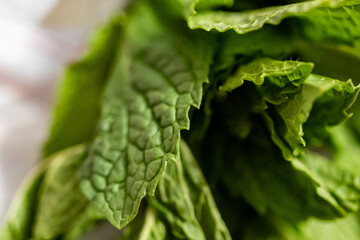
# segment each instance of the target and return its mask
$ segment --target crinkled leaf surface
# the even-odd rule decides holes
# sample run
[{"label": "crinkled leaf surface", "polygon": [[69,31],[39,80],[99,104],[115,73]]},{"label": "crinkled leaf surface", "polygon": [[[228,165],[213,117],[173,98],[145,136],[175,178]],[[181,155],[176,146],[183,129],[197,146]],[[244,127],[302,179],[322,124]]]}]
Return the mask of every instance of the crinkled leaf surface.
[{"label": "crinkled leaf surface", "polygon": [[213,29],[222,32],[232,29],[238,33],[242,34],[262,28],[264,24],[278,25],[285,18],[292,16],[300,15],[301,13],[305,13],[313,9],[320,7],[336,7],[347,2],[343,0],[317,0],[313,1],[309,1],[287,5],[270,7],[266,8],[242,12],[228,12],[216,11],[202,12],[189,16],[188,21],[189,28],[195,29],[200,28],[209,31]]},{"label": "crinkled leaf surface", "polygon": [[[268,108],[262,108],[264,119],[270,131],[272,139],[282,152],[284,158],[291,161],[291,163],[281,163],[281,156],[279,164],[285,165],[270,171],[276,175],[271,177],[268,172],[264,170],[264,177],[270,177],[259,181],[263,183],[268,183],[285,173],[294,172],[290,175],[297,178],[292,184],[300,184],[307,189],[299,192],[309,192],[305,195],[313,195],[314,205],[308,201],[308,207],[314,206],[312,214],[319,214],[319,204],[329,207],[322,214],[324,218],[329,212],[330,216],[336,216],[335,211],[340,216],[345,215],[347,211],[355,211],[357,202],[357,186],[354,180],[343,180],[351,178],[349,174],[337,172],[334,167],[314,167],[308,155],[302,155],[301,148],[297,147],[300,143],[304,144],[302,125],[308,120],[317,130],[326,131],[325,126],[337,124],[350,116],[346,111],[352,104],[358,93],[358,88],[353,86],[352,81],[344,82],[311,74],[312,64],[307,65],[300,62],[284,62],[267,59],[259,59],[239,68],[238,72],[224,84],[223,89],[232,90],[243,84],[245,79],[257,80],[259,97],[270,103]],[[273,207],[285,205],[283,204],[277,205],[281,198],[272,203],[263,200],[267,184],[256,186],[255,180],[243,179],[236,185],[252,182],[255,188],[249,191],[244,184],[242,193],[249,202],[257,208],[259,212],[266,213],[268,208],[279,214],[284,214],[278,209],[274,211]],[[277,96],[277,92],[284,96],[282,101],[269,101],[266,95]],[[287,186],[291,185],[291,176],[283,176],[286,180],[279,180]],[[239,169],[247,169],[242,177],[250,177],[251,170],[242,165]],[[264,91],[266,82],[271,83],[272,91]],[[253,179],[261,179],[261,172],[253,173]],[[269,185],[275,188],[280,191],[282,187],[274,182]],[[291,192],[284,189],[284,193],[274,194],[282,198],[286,198],[285,192]],[[242,178],[237,175],[228,180],[232,182]],[[253,171],[260,171],[262,164],[254,166]],[[292,211],[296,216],[295,212],[306,214],[307,210]],[[240,156],[246,154],[232,153],[231,156]],[[278,173],[274,173],[282,168],[289,168]],[[274,165],[276,160],[269,160],[268,162]],[[297,194],[293,193],[289,195],[289,199]],[[266,158],[262,156],[258,159],[268,159],[271,155]],[[356,199],[348,199],[349,194]],[[285,87],[291,82],[291,88]],[[321,204],[316,201],[327,201]],[[260,145],[253,142],[253,146]],[[296,157],[300,153],[300,160]],[[247,163],[239,160],[235,162]],[[255,164],[254,159],[250,165]],[[305,70],[300,69],[303,65]],[[257,101],[252,101],[254,105]],[[228,176],[232,176],[230,171]],[[287,66],[296,66],[290,68]],[[300,81],[291,81],[295,79]],[[280,87],[277,89],[273,86]],[[269,166],[264,168],[269,169]]]},{"label": "crinkled leaf surface", "polygon": [[[358,120],[330,129],[350,117],[348,110],[357,95],[358,89],[347,79],[351,77],[358,83],[359,47],[359,0],[324,0],[308,1],[282,0],[270,2],[265,0],[244,1],[220,0],[132,1],[127,10],[128,15],[125,21],[116,20],[99,35],[89,56],[79,63],[72,65],[66,75],[50,138],[43,152],[47,155],[78,143],[89,141],[96,137],[85,149],[87,159],[81,170],[81,189],[87,200],[79,190],[78,169],[84,159],[80,150],[73,156],[56,156],[46,172],[39,173],[25,193],[26,200],[21,201],[1,236],[6,239],[73,239],[93,224],[95,207],[119,229],[130,222],[136,215],[142,198],[147,194],[152,195],[159,183],[155,196],[150,196],[140,209],[140,216],[130,224],[125,239],[230,239],[229,233],[217,209],[218,206],[233,236],[240,239],[358,239],[358,216],[348,214],[359,210],[360,202],[358,147]],[[206,182],[186,144],[180,144],[180,130],[189,128],[189,118],[192,122],[192,130],[183,135],[196,156],[206,177]],[[206,96],[204,112],[192,111],[191,106],[199,107],[203,90]],[[332,220],[328,222],[305,220],[310,217]],[[101,119],[97,132],[95,128],[101,107]],[[216,31],[189,30],[187,26]],[[210,84],[201,89],[209,74]],[[291,4],[264,8],[276,4]],[[101,105],[102,94],[106,85],[105,94]],[[219,84],[227,92],[219,91]]]},{"label": "crinkled leaf surface", "polygon": [[[184,41],[176,41],[168,30],[160,25],[151,9],[141,7],[139,11],[129,18],[132,23],[123,47],[123,52],[117,63],[104,97],[103,107],[100,124],[100,131],[91,147],[91,152],[85,167],[85,179],[82,183],[82,189],[85,195],[98,207],[114,226],[122,228],[136,216],[141,199],[147,194],[153,194],[168,160],[176,161],[179,157],[180,130],[189,128],[188,112],[191,106],[199,107],[202,96],[202,84],[207,81],[207,77],[211,53],[206,44],[201,41],[200,35],[186,31],[181,34]],[[137,35],[144,30],[147,39]],[[185,44],[190,40],[192,44]],[[146,25],[140,24],[146,21]]]},{"label": "crinkled leaf surface", "polygon": [[302,138],[304,134],[302,125],[310,118],[307,124],[313,129],[309,129],[309,135],[311,130],[318,132],[325,131],[324,127],[338,124],[344,120],[349,118],[351,115],[346,112],[354,101],[359,91],[358,87],[355,88],[351,81],[344,82],[312,74],[306,79],[300,92],[294,96],[294,98],[276,107],[279,114],[284,121],[287,129],[284,137],[293,150],[299,144],[305,145],[305,142]]},{"label": "crinkled leaf surface", "polygon": [[295,87],[299,87],[310,74],[313,67],[313,63],[308,63],[296,61],[279,61],[267,58],[260,58],[249,63],[245,65],[240,66],[236,73],[227,80],[224,85],[219,88],[225,91],[230,91],[235,89],[239,87],[246,81],[250,81],[257,85],[261,85],[264,84],[265,79],[282,90],[288,85],[292,85]]},{"label": "crinkled leaf surface", "polygon": [[260,58],[240,67],[236,73],[228,79],[220,89],[230,91],[235,89],[243,84],[245,79],[259,85],[258,89],[264,100],[275,105],[275,108],[285,125],[282,129],[283,137],[293,151],[300,144],[305,145],[303,128],[303,124],[307,121],[313,108],[314,110],[309,121],[309,125],[318,132],[323,130],[325,125],[335,125],[351,116],[346,112],[354,101],[360,89],[354,86],[351,81],[344,82],[314,74],[310,74],[313,67],[313,63],[306,63],[295,61],[279,61],[266,58]]}]

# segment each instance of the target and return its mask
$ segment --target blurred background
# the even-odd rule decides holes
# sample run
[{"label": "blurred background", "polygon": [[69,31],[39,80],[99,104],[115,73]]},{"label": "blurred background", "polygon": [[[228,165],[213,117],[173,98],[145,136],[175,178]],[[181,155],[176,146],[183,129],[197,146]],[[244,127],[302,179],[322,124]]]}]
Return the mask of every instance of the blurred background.
[{"label": "blurred background", "polygon": [[50,111],[53,104],[57,86],[65,65],[73,61],[83,54],[88,39],[93,30],[103,23],[115,11],[125,5],[125,0],[109,0],[105,1],[91,0],[0,0],[0,227],[4,222],[8,208],[16,191],[24,178],[38,159],[42,144],[46,137],[51,115]]}]

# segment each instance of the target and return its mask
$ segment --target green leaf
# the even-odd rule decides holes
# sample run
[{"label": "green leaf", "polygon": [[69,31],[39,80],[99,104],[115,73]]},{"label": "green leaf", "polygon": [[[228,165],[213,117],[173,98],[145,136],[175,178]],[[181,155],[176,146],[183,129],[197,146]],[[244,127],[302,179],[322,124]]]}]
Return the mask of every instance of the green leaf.
[{"label": "green leaf", "polygon": [[[238,68],[237,72],[226,81],[224,85],[219,88],[222,90],[227,91],[231,91],[243,85],[244,81],[250,81],[257,85],[263,85],[265,80],[269,82],[276,87],[281,88],[280,92],[289,85],[296,87],[300,86],[304,81],[310,74],[313,67],[313,63],[307,63],[295,61],[279,61],[267,58],[260,58]],[[273,94],[269,94],[270,98]],[[265,97],[268,97],[266,93]]]},{"label": "green leaf", "polygon": [[[211,54],[211,49],[202,41],[201,34],[197,32],[191,33],[185,30],[181,33],[182,41],[178,41],[172,32],[163,27],[151,9],[143,5],[134,11],[129,20],[131,27],[125,40],[122,54],[119,58],[104,96],[100,125],[100,131],[91,147],[91,152],[84,170],[85,178],[82,183],[82,191],[115,227],[122,228],[136,216],[141,200],[147,194],[153,194],[168,161],[176,161],[179,157],[180,130],[189,128],[188,112],[191,106],[199,107],[202,97],[202,84],[208,81],[208,74]],[[149,24],[141,24],[145,19]],[[139,37],[139,32],[147,33]]]},{"label": "green leaf", "polygon": [[[245,167],[245,161],[238,160],[240,167],[231,169],[241,169],[247,173],[243,175],[236,174],[228,182],[234,182],[239,179],[237,186],[243,186],[241,194],[264,215],[269,209],[283,218],[296,219],[296,216],[301,219],[301,213],[309,215],[319,214],[317,217],[343,216],[348,212],[356,211],[358,202],[357,197],[358,192],[355,180],[344,181],[351,178],[349,174],[340,171],[333,167],[315,167],[311,165],[310,156],[302,154],[302,149],[297,146],[304,143],[302,126],[305,122],[309,124],[308,133],[314,138],[319,131],[326,131],[325,126],[338,124],[350,116],[346,111],[352,104],[358,93],[358,87],[354,87],[351,81],[344,82],[311,74],[312,65],[305,65],[305,70],[300,70],[304,63],[298,62],[284,62],[267,59],[258,59],[240,68],[223,86],[226,90],[234,90],[246,80],[257,83],[258,94],[249,91],[250,96],[265,100],[270,103],[269,108],[256,107],[258,113],[262,113],[273,141],[280,149],[284,158],[291,161],[291,163],[282,163],[279,155],[278,160],[283,166],[269,171],[270,167],[263,163],[256,165],[252,168]],[[293,207],[300,203],[290,199],[297,195],[287,190],[274,195],[281,197],[273,202],[269,199],[264,201],[265,195],[269,194],[266,190],[267,183],[269,183],[269,189],[281,191],[286,188],[277,183],[285,181],[284,186],[300,184],[304,189],[299,192],[306,192],[307,196],[313,196],[313,203],[308,202],[309,210],[284,210],[295,214],[293,216],[287,215],[276,208],[280,206],[285,207],[285,203],[277,205],[284,198],[289,203],[293,201]],[[241,154],[234,152],[229,156],[241,156],[258,144],[253,143]],[[270,159],[271,154],[258,158],[266,160],[268,164],[276,165],[274,161]],[[267,96],[284,96],[282,101],[270,101]],[[319,200],[323,201],[324,209],[320,215]],[[245,184],[253,181],[254,190]],[[258,154],[254,152],[247,157],[253,159]],[[256,178],[259,183],[255,185],[255,180],[250,179],[253,170],[252,178]],[[264,164],[264,178],[260,175]],[[228,179],[231,175],[231,171],[224,176]],[[250,99],[253,105],[257,102]],[[255,165],[255,159],[250,163]],[[275,180],[279,177],[284,180]],[[349,195],[355,198],[350,200]],[[288,69],[288,65],[294,67]],[[286,176],[287,172],[292,176]],[[270,85],[266,86],[267,81]]]},{"label": "green leaf", "polygon": [[48,167],[38,193],[38,207],[36,210],[36,218],[34,230],[34,239],[57,239],[61,236],[61,239],[75,239],[93,224],[95,220],[102,217],[96,211],[89,206],[89,202],[81,192],[79,187],[80,179],[78,175],[78,171],[85,157],[84,152],[85,146],[78,146],[63,151],[54,157]]},{"label": "green leaf", "polygon": [[343,218],[349,212],[357,211],[359,207],[359,194],[360,186],[357,181],[355,176],[350,173],[343,170],[333,163],[331,162],[336,160],[332,158],[329,159],[317,153],[306,151],[300,151],[298,157],[294,156],[289,149],[276,132],[273,120],[266,113],[265,116],[266,122],[270,131],[272,140],[279,148],[282,152],[283,157],[291,162],[292,167],[298,172],[311,181],[315,189],[318,196],[319,197],[327,202],[327,205],[332,206]]},{"label": "green leaf", "polygon": [[264,24],[278,25],[284,19],[291,16],[296,16],[316,8],[323,7],[336,7],[347,2],[343,0],[317,0],[315,1],[309,1],[280,6],[277,6],[241,12],[226,12],[218,11],[202,12],[189,16],[188,20],[188,24],[191,29],[196,29],[200,28],[209,31],[213,29],[222,32],[232,29],[239,34],[242,34],[262,28]]},{"label": "green leaf", "polygon": [[354,47],[359,50],[360,44],[359,40],[360,34],[360,12],[359,14],[360,2],[356,0],[355,2],[346,6],[338,8],[333,9],[329,9],[323,8],[315,9],[305,14],[300,15],[297,19],[300,23],[300,30],[305,37],[314,41],[324,41],[331,42],[335,44],[345,44]]},{"label": "green leaf", "polygon": [[90,228],[96,220],[104,218],[97,211],[89,206],[89,201],[80,193],[78,170],[84,159],[84,146],[78,146],[62,151],[41,162],[33,173],[28,178],[28,184],[23,186],[23,189],[15,196],[15,200],[12,204],[6,224],[0,236],[1,240],[22,239],[26,240],[30,239],[43,240],[59,239],[68,240],[77,239],[82,233]]},{"label": "green leaf", "polygon": [[[237,88],[243,84],[245,80],[250,81],[257,85],[258,90],[265,101],[275,105],[275,109],[283,122],[276,122],[275,128],[279,129],[281,135],[292,150],[296,149],[298,145],[305,145],[303,125],[308,119],[312,111],[311,117],[308,122],[308,135],[317,135],[313,133],[325,131],[325,126],[336,125],[352,116],[346,112],[350,107],[356,98],[359,91],[359,87],[354,87],[351,81],[343,82],[333,79],[320,76],[314,74],[310,74],[313,67],[313,63],[306,63],[295,61],[279,61],[266,58],[261,58],[244,65],[240,66],[236,73],[228,79],[220,89],[227,91],[231,91]],[[277,139],[277,144],[283,146],[282,149],[287,148]]]},{"label": "green leaf", "polygon": [[[232,129],[227,126],[226,122],[228,117],[235,118],[236,113],[242,116],[244,112],[232,112],[228,115],[223,113],[227,110],[226,106],[243,101],[248,104],[254,103],[246,95],[254,96],[252,90],[253,84],[246,84],[242,87],[228,94],[225,100],[220,96],[217,103],[212,105],[212,115],[211,124],[202,144],[203,151],[197,156],[202,162],[202,167],[214,187],[214,194],[217,198],[219,207],[233,234],[242,239],[262,239],[275,233],[274,239],[297,239],[295,235],[290,232],[286,231],[283,238],[276,235],[277,224],[272,219],[279,218],[288,223],[294,223],[307,219],[310,215],[318,218],[333,219],[337,217],[343,217],[355,210],[351,204],[357,201],[353,198],[357,193],[353,180],[347,180],[349,176],[340,174],[346,178],[338,178],[338,174],[331,179],[326,180],[318,178],[319,173],[304,164],[303,160],[292,157],[292,161],[285,161],[277,146],[270,139],[264,122],[259,121],[259,114],[250,113],[251,120],[254,125],[249,135],[243,139],[239,139],[237,135],[232,134]],[[241,202],[242,197],[246,199],[249,204],[255,207],[260,216],[255,216],[245,208]],[[286,150],[290,149],[275,132],[273,120],[269,117],[268,124],[272,123],[269,127],[281,142]],[[340,183],[334,188],[326,182]],[[192,143],[191,147],[199,153],[198,147]],[[244,230],[239,226],[239,222],[244,222]],[[335,169],[322,176],[332,175]],[[275,227],[275,231],[262,229]],[[350,193],[344,198],[340,193]],[[237,214],[233,213],[234,208],[238,209]],[[234,105],[229,109],[237,109]],[[227,191],[223,190],[225,184]]]},{"label": "green leaf", "polygon": [[123,21],[121,16],[113,19],[111,23],[99,31],[94,37],[90,45],[89,53],[80,61],[69,66],[64,75],[61,86],[53,116],[53,120],[49,136],[43,149],[43,155],[48,156],[65,148],[88,141],[94,136],[96,126],[100,112],[100,105],[103,89],[112,70],[112,63],[116,55],[123,29]]},{"label": "green leaf", "polygon": [[304,85],[311,87],[313,92],[315,90],[322,96],[315,102],[311,116],[311,124],[317,125],[322,124],[331,126],[336,125],[345,120],[350,118],[353,115],[348,113],[347,112],[356,99],[359,92],[359,86],[355,87],[351,80],[344,82],[333,79],[320,76],[312,74],[306,81]]},{"label": "green leaf", "polygon": [[38,204],[37,199],[38,191],[42,181],[43,181],[44,173],[46,168],[45,163],[41,163],[26,179],[23,185],[16,195],[10,209],[8,213],[7,219],[4,226],[1,230],[0,235],[0,240],[29,240],[32,236],[32,229],[34,222],[34,217],[36,212],[36,208]]},{"label": "green leaf", "polygon": [[231,239],[229,232],[223,221],[217,208],[209,187],[205,179],[202,175],[201,171],[185,142],[181,142],[181,161],[173,162],[169,162],[163,178],[160,180],[156,195],[150,199],[150,203],[163,214],[171,227],[173,235],[180,239],[191,239],[195,240],[208,239],[224,240]]},{"label": "green leaf", "polygon": [[359,143],[357,138],[353,131],[348,127],[344,124],[341,125],[333,127],[329,130],[330,132],[330,137],[335,147],[335,152],[333,155],[333,161],[336,166],[356,176],[360,176],[358,169],[360,169],[360,162],[357,157],[360,156],[360,149],[358,145]]},{"label": "green leaf", "polygon": [[302,161],[311,172],[313,179],[315,179],[330,192],[336,198],[338,203],[343,208],[348,212],[357,212],[360,208],[360,184],[358,180],[359,175],[354,175],[350,172],[343,169],[336,164],[337,159],[327,158],[319,154],[311,152],[306,152],[301,159]]},{"label": "green leaf", "polygon": [[354,101],[359,91],[358,87],[355,88],[351,81],[343,82],[333,79],[311,74],[305,81],[301,91],[299,94],[295,94],[294,98],[276,107],[276,109],[283,120],[284,120],[287,130],[284,136],[285,139],[292,149],[295,149],[297,145],[301,144],[305,145],[305,141],[302,138],[304,134],[302,125],[307,121],[308,128],[307,134],[312,136],[317,135],[310,132],[319,132],[326,131],[324,126],[336,125],[352,116],[346,112]]}]

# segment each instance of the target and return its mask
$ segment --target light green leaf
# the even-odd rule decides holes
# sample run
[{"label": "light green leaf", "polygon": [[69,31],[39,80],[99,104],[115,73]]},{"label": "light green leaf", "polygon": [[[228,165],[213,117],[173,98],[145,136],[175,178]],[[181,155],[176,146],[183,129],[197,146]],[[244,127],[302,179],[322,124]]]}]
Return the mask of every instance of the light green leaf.
[{"label": "light green leaf", "polygon": [[191,29],[196,29],[200,28],[209,31],[213,29],[222,32],[232,29],[239,34],[242,34],[262,28],[264,24],[278,25],[285,18],[302,14],[319,7],[336,7],[347,2],[343,0],[316,0],[314,1],[309,1],[280,6],[277,6],[243,12],[224,12],[218,11],[202,12],[189,16],[188,20],[188,24]]},{"label": "light green leaf", "polygon": [[1,230],[0,235],[0,240],[29,240],[32,236],[32,228],[34,224],[34,218],[36,211],[38,191],[42,181],[43,181],[44,173],[47,165],[43,162],[41,166],[40,164],[25,180],[24,184],[21,188],[16,195],[12,204],[6,221],[4,226]]},{"label": "light green leaf", "polygon": [[100,103],[103,90],[112,69],[112,63],[116,55],[120,40],[122,35],[123,25],[122,17],[118,17],[113,19],[111,23],[99,31],[94,37],[90,45],[90,49],[88,55],[80,61],[69,66],[63,78],[54,113],[50,134],[43,150],[44,157],[68,147],[79,144],[90,140],[94,135],[96,126],[100,112]]},{"label": "light green leaf", "polygon": [[[174,35],[160,24],[152,10],[143,5],[128,21],[132,21],[122,53],[117,62],[105,94],[100,124],[100,131],[92,145],[88,161],[84,168],[85,179],[82,183],[82,191],[115,227],[122,228],[136,216],[142,198],[147,194],[153,194],[168,161],[176,161],[179,157],[180,130],[189,128],[188,112],[191,106],[199,107],[202,97],[202,84],[208,81],[208,76],[211,52],[198,33],[181,32],[183,42],[175,40]],[[144,19],[148,19],[149,25],[140,24]],[[144,30],[147,38],[137,35]],[[191,45],[186,44],[191,41]]]},{"label": "light green leaf", "polygon": [[331,141],[333,142],[336,151],[333,155],[333,163],[338,167],[356,176],[360,176],[360,171],[359,173],[360,165],[359,157],[360,155],[360,149],[358,145],[359,143],[357,138],[353,131],[348,127],[344,124],[341,125],[333,127],[330,130],[329,128]]},{"label": "light green leaf", "polygon": [[34,238],[39,240],[44,239],[57,239],[61,236],[63,240],[75,239],[93,224],[95,220],[101,218],[99,214],[89,206],[89,202],[81,192],[79,187],[80,179],[78,175],[78,171],[85,157],[85,146],[77,146],[61,152],[52,159],[47,169],[38,194],[38,207],[36,210],[36,215],[34,231]]},{"label": "light green leaf", "polygon": [[90,228],[94,224],[95,220],[102,219],[102,216],[94,209],[89,206],[89,201],[80,193],[78,170],[84,159],[85,146],[78,146],[62,151],[41,162],[34,173],[28,177],[27,185],[17,194],[11,208],[5,227],[0,235],[0,240],[26,240],[30,239],[43,240],[59,239],[68,240],[77,239],[82,233]]},{"label": "light green leaf", "polygon": [[319,154],[311,152],[306,152],[301,158],[302,163],[311,171],[312,178],[314,179],[327,189],[336,198],[338,203],[343,208],[348,212],[357,212],[360,208],[360,184],[359,179],[360,175],[354,175],[350,172],[343,169],[336,164],[337,159],[327,158]]},{"label": "light green leaf", "polygon": [[279,61],[267,58],[260,58],[249,63],[245,65],[240,66],[236,73],[227,80],[224,85],[219,88],[222,90],[227,91],[231,91],[239,87],[246,81],[250,81],[257,85],[267,84],[264,83],[265,79],[282,90],[289,85],[296,87],[300,86],[304,81],[310,74],[313,67],[313,63],[307,63],[295,61]]}]

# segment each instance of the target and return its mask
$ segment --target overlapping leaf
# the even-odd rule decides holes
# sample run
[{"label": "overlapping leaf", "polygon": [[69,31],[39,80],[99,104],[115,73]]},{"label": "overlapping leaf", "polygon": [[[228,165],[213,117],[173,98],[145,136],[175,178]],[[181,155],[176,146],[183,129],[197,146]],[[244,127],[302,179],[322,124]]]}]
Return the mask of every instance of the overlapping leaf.
[{"label": "overlapping leaf", "polygon": [[[351,117],[350,109],[359,91],[349,78],[359,82],[359,0],[277,1],[281,6],[261,0],[253,1],[212,0],[144,1],[131,2],[126,11],[127,17],[115,18],[99,35],[87,57],[70,67],[66,74],[49,140],[44,149],[45,156],[80,143],[87,145],[59,152],[52,160],[44,161],[42,170],[34,177],[22,196],[25,200],[18,202],[2,233],[2,239],[75,239],[98,219],[107,218],[115,227],[122,228],[139,215],[126,229],[123,239],[231,239],[229,229],[235,239],[358,239],[358,213],[360,206],[358,119],[347,125],[341,124]],[[192,130],[181,136],[179,131],[190,128],[191,118]],[[202,111],[195,111],[202,101],[206,103]],[[201,166],[201,171],[191,153],[195,155]],[[190,150],[180,136],[189,143]],[[353,112],[358,113],[359,109],[356,105]],[[330,220],[325,222],[311,218]]]},{"label": "overlapping leaf", "polygon": [[[292,183],[308,186],[308,190],[313,194],[307,193],[306,195],[318,200],[327,201],[327,204],[323,203],[313,208],[320,212],[320,205],[330,207],[319,215],[327,216],[331,208],[338,214],[343,215],[348,211],[357,211],[354,205],[358,204],[358,187],[348,173],[343,173],[323,160],[309,159],[311,155],[303,155],[300,145],[304,145],[302,125],[307,121],[318,131],[326,131],[325,126],[337,124],[349,117],[347,110],[357,96],[358,88],[353,86],[351,82],[343,82],[311,74],[312,65],[299,62],[281,62],[268,59],[260,59],[243,66],[221,87],[226,90],[232,90],[243,84],[245,80],[251,80],[258,84],[259,97],[270,103],[269,108],[263,107],[263,115],[269,129],[273,141],[282,152],[284,159],[291,160],[291,164],[278,162],[285,165],[272,170],[275,176],[270,176],[264,163],[255,166],[255,160],[248,164],[253,167],[253,170],[243,165],[238,169],[245,169],[243,177],[252,179],[244,179],[238,176],[229,181],[240,179],[238,184],[253,182],[253,189],[249,191],[244,184],[241,193],[261,212],[265,213],[269,209],[281,214],[280,209],[274,211],[273,207],[280,206],[284,207],[284,204],[276,204],[282,199],[286,199],[285,195],[291,191],[288,189],[273,196],[281,197],[273,203],[263,200],[267,193],[266,186],[279,190],[282,189],[281,185],[273,183],[267,185],[270,181],[278,178],[282,175],[295,170],[291,175],[294,177],[298,174],[297,180]],[[283,183],[286,187],[291,185],[291,176],[286,176],[277,183]],[[264,176],[269,178],[260,180],[258,185],[255,180],[261,179],[261,170],[264,166]],[[266,98],[269,96],[281,96],[278,101],[272,101]],[[233,156],[241,156],[244,154],[232,153]],[[267,161],[274,165],[277,160]],[[251,178],[251,171],[260,171],[255,173]],[[266,87],[265,82],[270,83],[270,87]],[[349,194],[356,199],[348,199]],[[297,196],[293,192],[288,196]],[[283,168],[278,174],[274,172]],[[274,91],[263,91],[270,88]],[[308,200],[308,208],[312,206]],[[300,210],[299,212],[305,213],[308,211]],[[296,213],[295,209],[289,212]],[[311,128],[308,132],[311,136]],[[259,160],[265,158],[259,156]],[[292,81],[295,80],[302,79],[301,81]],[[239,162],[245,164],[244,160]],[[320,214],[313,211],[313,214]],[[287,87],[289,83],[291,88]],[[323,167],[314,167],[319,165]],[[255,151],[252,155],[256,155]],[[307,192],[303,190],[299,192]],[[297,206],[296,202],[293,206]]]}]

